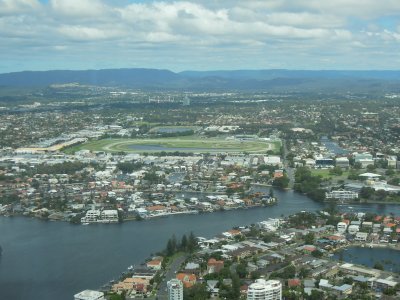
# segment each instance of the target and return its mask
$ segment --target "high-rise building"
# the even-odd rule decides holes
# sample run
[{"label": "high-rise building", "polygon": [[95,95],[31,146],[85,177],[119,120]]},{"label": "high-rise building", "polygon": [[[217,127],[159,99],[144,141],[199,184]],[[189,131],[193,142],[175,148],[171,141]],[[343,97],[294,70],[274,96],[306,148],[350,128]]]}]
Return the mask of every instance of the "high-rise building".
[{"label": "high-rise building", "polygon": [[250,300],[281,300],[282,298],[282,286],[279,280],[269,280],[267,281],[263,279],[258,279],[255,283],[251,284],[248,289],[247,299]]},{"label": "high-rise building", "polygon": [[183,284],[180,280],[176,279],[172,279],[167,283],[168,295],[168,299],[171,300],[183,300]]},{"label": "high-rise building", "polygon": [[182,106],[189,106],[191,103],[190,98],[186,95],[183,100],[182,104],[184,105]]}]

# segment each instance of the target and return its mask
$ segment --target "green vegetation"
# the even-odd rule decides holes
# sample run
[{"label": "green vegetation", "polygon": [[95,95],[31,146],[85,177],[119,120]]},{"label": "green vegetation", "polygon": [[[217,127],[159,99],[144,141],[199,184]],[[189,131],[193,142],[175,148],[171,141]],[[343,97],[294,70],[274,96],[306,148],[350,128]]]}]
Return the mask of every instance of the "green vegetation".
[{"label": "green vegetation", "polygon": [[124,173],[131,173],[134,171],[139,170],[143,167],[143,163],[135,162],[119,162],[116,167]]},{"label": "green vegetation", "polygon": [[[310,169],[312,175],[315,176],[319,176],[323,179],[333,178],[336,179],[340,180],[341,179],[346,179],[349,175],[349,171],[343,171],[340,167],[336,167],[332,169]],[[358,178],[358,174],[356,177]]]},{"label": "green vegetation", "polygon": [[184,299],[199,300],[204,300],[209,299],[210,293],[208,292],[207,285],[204,283],[197,283],[190,288],[185,288],[184,291]]},{"label": "green vegetation", "polygon": [[325,191],[319,187],[322,181],[321,177],[313,175],[310,169],[306,167],[300,167],[296,169],[294,190],[305,194],[314,200],[319,201],[323,201],[325,198]]},{"label": "green vegetation", "polygon": [[285,176],[279,177],[274,179],[273,184],[273,186],[280,188],[287,188],[289,185],[290,180],[286,174],[283,175]]},{"label": "green vegetation", "polygon": [[166,255],[166,256],[170,257],[177,253],[178,252],[184,252],[193,253],[198,247],[197,239],[196,238],[192,231],[187,238],[187,235],[183,235],[180,244],[177,240],[175,235],[172,236],[168,241],[166,247],[164,251]]}]

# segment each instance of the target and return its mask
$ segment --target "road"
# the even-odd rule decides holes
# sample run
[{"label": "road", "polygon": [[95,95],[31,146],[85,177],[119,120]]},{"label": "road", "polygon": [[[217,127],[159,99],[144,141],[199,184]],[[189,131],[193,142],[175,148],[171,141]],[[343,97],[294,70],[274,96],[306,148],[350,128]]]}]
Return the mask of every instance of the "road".
[{"label": "road", "polygon": [[283,145],[283,152],[282,156],[283,160],[283,164],[286,171],[286,173],[290,181],[289,180],[289,184],[288,188],[293,188],[295,181],[295,173],[293,168],[289,166],[289,163],[287,159],[287,155],[288,151],[286,143],[287,142],[283,139],[282,141]]},{"label": "road", "polygon": [[187,255],[183,255],[178,257],[177,257],[169,266],[164,277],[164,278],[160,284],[157,293],[157,298],[155,299],[162,300],[168,300],[167,286],[167,282],[171,279],[176,277],[176,273],[180,267],[187,257]]}]

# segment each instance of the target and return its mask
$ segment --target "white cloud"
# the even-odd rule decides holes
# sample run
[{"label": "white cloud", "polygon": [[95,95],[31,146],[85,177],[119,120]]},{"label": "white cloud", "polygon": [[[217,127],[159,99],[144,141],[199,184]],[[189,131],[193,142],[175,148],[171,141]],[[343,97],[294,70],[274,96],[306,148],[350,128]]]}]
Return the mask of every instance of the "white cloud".
[{"label": "white cloud", "polygon": [[70,17],[100,17],[107,13],[108,9],[106,5],[102,1],[98,0],[50,0],[50,5],[53,11],[57,14]]},{"label": "white cloud", "polygon": [[103,39],[114,39],[123,35],[124,33],[112,28],[108,29],[102,29],[90,27],[82,26],[63,26],[58,29],[60,33],[73,40],[80,41],[105,40]]},{"label": "white cloud", "polygon": [[18,14],[31,12],[40,8],[40,3],[36,0],[0,0],[0,16]]},{"label": "white cloud", "polygon": [[[163,63],[162,54],[175,62],[182,61],[199,60],[212,66],[214,60],[224,61],[228,64],[234,58],[244,63],[259,65],[256,61],[265,61],[266,53],[277,60],[287,57],[292,58],[279,64],[294,62],[297,56],[300,62],[307,57],[311,60],[328,62],[333,60],[319,59],[328,53],[332,56],[337,55],[336,62],[357,55],[352,48],[357,46],[357,51],[362,51],[365,57],[380,47],[392,54],[398,46],[400,29],[390,28],[385,29],[379,21],[387,15],[400,14],[400,0],[334,0],[330,1],[314,0],[255,0],[149,1],[135,2],[111,0],[49,0],[48,4],[42,4],[36,0],[0,0],[0,47],[3,53],[25,53],[27,57],[34,54],[40,46],[52,56],[68,48],[68,53],[87,53],[89,60],[97,56],[106,57],[112,53],[119,53],[122,62],[127,57],[149,57],[157,55]],[[178,61],[179,55],[189,55]]]}]

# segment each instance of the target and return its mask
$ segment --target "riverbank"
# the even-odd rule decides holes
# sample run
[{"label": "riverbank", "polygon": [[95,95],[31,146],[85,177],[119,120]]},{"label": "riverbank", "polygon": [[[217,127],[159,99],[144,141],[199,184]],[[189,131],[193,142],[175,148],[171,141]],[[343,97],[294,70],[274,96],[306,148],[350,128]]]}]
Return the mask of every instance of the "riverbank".
[{"label": "riverbank", "polygon": [[[380,283],[387,277],[385,284],[396,284],[391,274],[382,272],[385,265],[389,266],[387,271],[400,273],[400,256],[397,255],[399,268],[397,270],[397,263],[389,259],[390,255],[384,255],[388,251],[394,251],[399,254],[400,244],[377,243],[356,241],[348,236],[347,241],[343,244],[345,236],[330,227],[320,226],[316,231],[315,223],[308,212],[300,212],[283,218],[270,220],[249,226],[244,224],[221,233],[211,239],[199,238],[198,243],[201,249],[193,254],[191,260],[187,260],[180,268],[182,276],[171,273],[167,280],[157,279],[165,277],[165,266],[152,274],[160,286],[148,285],[146,296],[153,295],[155,290],[166,295],[160,287],[162,282],[163,288],[167,286],[167,281],[175,277],[184,282],[187,276],[193,277],[195,282],[206,283],[207,279],[218,279],[218,274],[209,274],[207,269],[201,269],[200,265],[209,262],[210,257],[216,261],[212,253],[221,252],[217,256],[222,264],[229,263],[231,275],[239,264],[243,265],[241,278],[249,281],[249,276],[253,277],[251,269],[255,270],[265,278],[272,277],[276,280],[277,276],[282,284],[289,277],[284,271],[288,268],[294,268],[289,278],[296,277],[296,270],[303,272],[308,261],[312,262],[308,278],[318,277],[326,281],[340,271],[349,273],[358,272],[364,276],[366,274],[373,275],[368,281]],[[133,300],[138,292],[134,286],[126,285],[131,279],[123,273],[120,282],[110,287],[105,293],[126,293]],[[301,237],[287,233],[297,229],[298,221],[293,221],[300,217],[308,222],[301,227],[309,233]],[[255,263],[259,260],[267,259],[267,257],[274,257],[268,264],[265,275],[262,268]],[[335,246],[323,247],[324,239],[339,242]],[[167,259],[169,257],[152,257],[153,261]],[[134,278],[144,271],[140,269],[139,273],[133,272],[130,276]],[[263,233],[269,236],[270,242],[263,241]],[[363,262],[363,252],[365,257],[372,257],[368,263]],[[342,262],[364,265],[364,267],[353,266]],[[155,270],[147,264],[148,272]],[[318,214],[320,218],[327,217],[323,214]],[[281,253],[290,254],[286,258]],[[176,239],[170,239],[167,245],[173,245],[169,242]],[[198,266],[187,269],[189,265]],[[342,239],[332,238],[332,234],[337,237]],[[176,248],[180,249],[179,240]],[[354,258],[361,259],[353,262]],[[380,269],[366,269],[375,267]],[[279,237],[286,236],[284,240]],[[318,271],[314,270],[317,265]],[[283,259],[285,264],[281,264]]]},{"label": "riverbank", "polygon": [[340,250],[335,252],[333,256],[334,260],[342,261],[359,265],[366,267],[373,268],[379,266],[387,271],[394,272],[400,274],[400,247],[391,245],[374,244],[372,248],[368,246],[363,247],[358,245],[351,245]]}]

